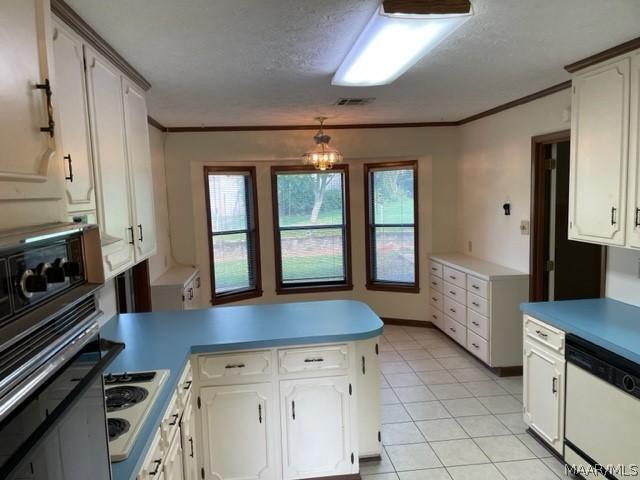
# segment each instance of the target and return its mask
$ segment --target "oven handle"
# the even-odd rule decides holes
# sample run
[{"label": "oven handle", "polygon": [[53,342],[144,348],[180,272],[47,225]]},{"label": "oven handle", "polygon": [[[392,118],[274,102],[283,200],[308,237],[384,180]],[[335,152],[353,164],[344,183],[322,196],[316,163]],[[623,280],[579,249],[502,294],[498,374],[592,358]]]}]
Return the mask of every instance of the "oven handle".
[{"label": "oven handle", "polygon": [[106,368],[125,347],[124,343],[115,342],[103,339],[100,339],[101,350],[105,347],[109,350],[77,384],[71,391],[56,407],[21,445],[5,463],[0,470],[0,478],[5,478],[5,473],[7,475],[19,467],[23,459],[28,458],[28,453],[39,446],[40,444],[81,398],[97,378],[101,377]]}]

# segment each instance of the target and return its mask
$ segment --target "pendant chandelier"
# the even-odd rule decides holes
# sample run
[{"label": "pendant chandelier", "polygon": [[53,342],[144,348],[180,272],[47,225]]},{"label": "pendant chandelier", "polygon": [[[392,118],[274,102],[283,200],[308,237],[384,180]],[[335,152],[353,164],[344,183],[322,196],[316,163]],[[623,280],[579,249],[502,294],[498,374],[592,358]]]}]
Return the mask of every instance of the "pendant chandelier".
[{"label": "pendant chandelier", "polygon": [[302,157],[304,163],[306,164],[313,165],[315,169],[323,171],[332,168],[334,164],[342,162],[343,157],[339,151],[329,146],[329,144],[331,137],[323,132],[323,124],[327,117],[318,117],[314,118],[321,124],[319,130],[313,138],[316,144],[314,148],[306,152]]}]

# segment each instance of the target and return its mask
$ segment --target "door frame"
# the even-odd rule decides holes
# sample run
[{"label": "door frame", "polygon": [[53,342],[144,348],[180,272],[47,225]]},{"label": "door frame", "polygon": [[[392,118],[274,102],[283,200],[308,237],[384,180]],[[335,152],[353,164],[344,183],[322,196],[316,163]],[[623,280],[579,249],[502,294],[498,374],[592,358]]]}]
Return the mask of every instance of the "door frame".
[{"label": "door frame", "polygon": [[531,203],[530,246],[530,273],[529,300],[533,302],[545,300],[544,295],[546,281],[545,262],[548,257],[548,212],[546,201],[550,186],[546,172],[544,149],[547,145],[570,140],[570,129],[534,136],[531,140]]}]

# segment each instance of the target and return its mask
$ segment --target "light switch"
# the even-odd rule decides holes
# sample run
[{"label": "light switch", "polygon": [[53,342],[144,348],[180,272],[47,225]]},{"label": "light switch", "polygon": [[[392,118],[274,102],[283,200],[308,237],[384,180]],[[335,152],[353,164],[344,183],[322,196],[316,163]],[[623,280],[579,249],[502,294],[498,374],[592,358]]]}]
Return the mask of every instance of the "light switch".
[{"label": "light switch", "polygon": [[522,235],[529,235],[530,233],[530,224],[529,220],[522,220],[520,224],[520,231]]}]

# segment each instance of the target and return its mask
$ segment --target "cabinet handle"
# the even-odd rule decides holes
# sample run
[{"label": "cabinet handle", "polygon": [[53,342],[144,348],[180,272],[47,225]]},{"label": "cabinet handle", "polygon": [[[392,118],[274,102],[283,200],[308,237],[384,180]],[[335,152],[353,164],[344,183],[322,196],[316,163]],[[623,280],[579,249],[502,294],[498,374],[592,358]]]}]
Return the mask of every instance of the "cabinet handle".
[{"label": "cabinet handle", "polygon": [[315,358],[308,358],[304,359],[304,362],[307,363],[316,363],[323,362],[324,360],[323,358],[319,357]]},{"label": "cabinet handle", "polygon": [[183,388],[185,390],[189,390],[191,388],[192,382],[190,379],[189,381],[185,382],[185,384]]},{"label": "cabinet handle", "polygon": [[434,314],[432,314],[432,318],[437,320],[438,318],[438,316]]},{"label": "cabinet handle", "polygon": [[240,368],[244,368],[245,366],[245,364],[243,363],[240,363],[236,364],[227,364],[225,367],[225,369],[231,369]]},{"label": "cabinet handle", "polygon": [[543,338],[547,338],[548,336],[549,335],[539,330],[536,330],[536,334],[540,335],[539,336]]},{"label": "cabinet handle", "polygon": [[34,85],[36,89],[44,90],[46,97],[47,106],[48,126],[46,127],[41,127],[39,131],[49,133],[50,138],[54,138],[54,133],[55,123],[53,119],[53,111],[51,99],[52,93],[50,82],[47,77],[43,83]]},{"label": "cabinet handle", "polygon": [[192,458],[194,457],[194,453],[193,438],[191,437],[189,438],[190,448],[190,452],[189,456]]},{"label": "cabinet handle", "polygon": [[478,327],[480,326],[478,322],[474,321],[471,322],[471,323],[476,326]]},{"label": "cabinet handle", "polygon": [[295,410],[295,401],[292,401],[292,419],[294,420],[296,419]]},{"label": "cabinet handle", "polygon": [[457,278],[456,276],[450,275],[449,278],[453,280],[456,280]]},{"label": "cabinet handle", "polygon": [[635,225],[636,227],[640,226],[640,208],[636,208],[635,215]]},{"label": "cabinet handle", "polygon": [[189,300],[192,300],[194,297],[194,292],[193,288],[189,288]]},{"label": "cabinet handle", "polygon": [[68,180],[69,182],[73,182],[74,177],[73,173],[72,164],[71,154],[70,154],[63,156],[63,159],[67,160],[68,164],[69,175],[65,176],[65,180]]},{"label": "cabinet handle", "polygon": [[456,331],[456,329],[452,327],[450,327],[449,330],[455,333]]},{"label": "cabinet handle", "polygon": [[432,297],[432,300],[436,302],[438,301],[437,298],[438,297]]},{"label": "cabinet handle", "polygon": [[557,377],[553,377],[552,382],[552,392],[553,394],[557,393]]},{"label": "cabinet handle", "polygon": [[438,285],[437,282],[433,281],[430,283],[434,286],[437,286]]},{"label": "cabinet handle", "polygon": [[477,302],[473,301],[472,304],[473,305],[477,307],[480,307],[480,304]]},{"label": "cabinet handle", "polygon": [[472,346],[477,349],[480,347],[475,343],[472,343]]},{"label": "cabinet handle", "polygon": [[479,286],[474,284],[472,286],[473,289],[479,290]]},{"label": "cabinet handle", "polygon": [[611,225],[615,225],[617,223],[616,218],[617,209],[614,207],[612,207],[611,210]]},{"label": "cabinet handle", "polygon": [[179,414],[175,414],[170,417],[173,418],[173,421],[168,424],[169,426],[173,426],[177,424],[179,416]]},{"label": "cabinet handle", "polygon": [[366,373],[366,360],[364,354],[362,357],[362,374],[365,375]]},{"label": "cabinet handle", "polygon": [[453,308],[449,308],[450,311],[455,314],[456,312],[457,311]]},{"label": "cabinet handle", "polygon": [[433,272],[437,272],[438,270],[438,268],[436,267],[431,267],[431,269]]},{"label": "cabinet handle", "polygon": [[130,239],[129,244],[133,245],[134,243],[134,230],[132,226],[130,227],[128,227],[128,230],[130,231],[131,237],[131,241]]},{"label": "cabinet handle", "polygon": [[155,464],[155,469],[152,471],[148,474],[154,476],[158,474],[160,467],[160,466],[162,463],[162,459],[157,459],[153,461],[153,464]]},{"label": "cabinet handle", "polygon": [[262,405],[260,404],[258,404],[258,416],[259,422],[261,425],[262,421]]},{"label": "cabinet handle", "polygon": [[200,277],[197,277],[196,280],[196,288],[200,288],[201,281]]},{"label": "cabinet handle", "polygon": [[143,229],[142,224],[138,224],[139,234],[139,241],[142,242],[143,242]]},{"label": "cabinet handle", "polygon": [[449,293],[455,296],[456,294],[456,292],[455,291],[451,291],[450,289]]}]

